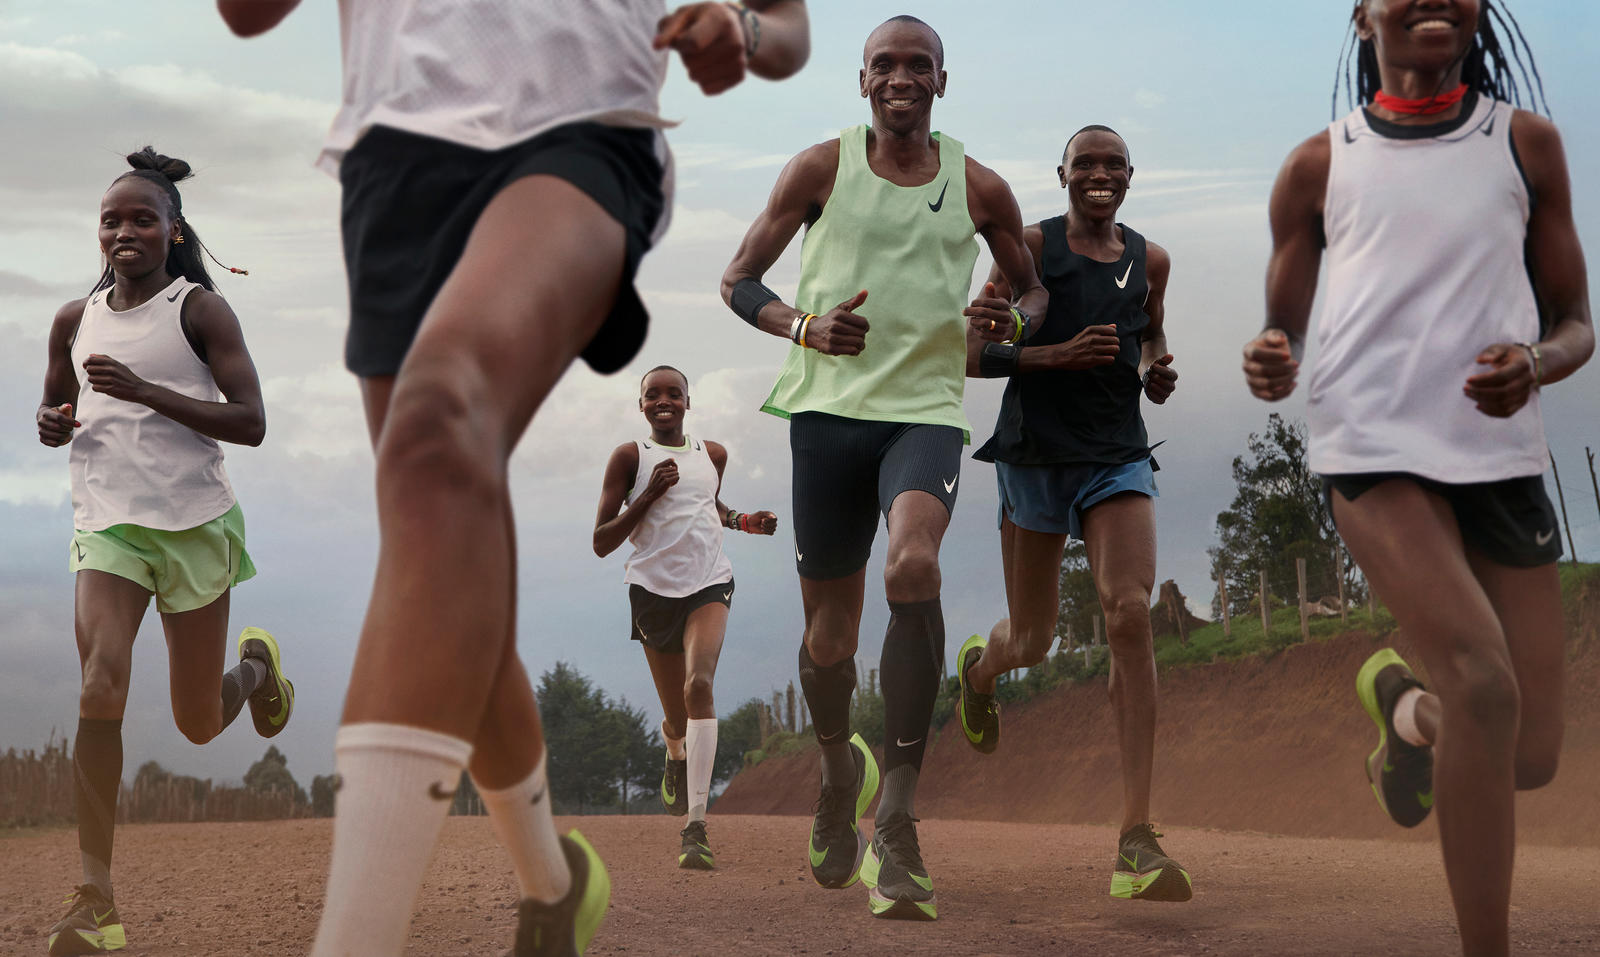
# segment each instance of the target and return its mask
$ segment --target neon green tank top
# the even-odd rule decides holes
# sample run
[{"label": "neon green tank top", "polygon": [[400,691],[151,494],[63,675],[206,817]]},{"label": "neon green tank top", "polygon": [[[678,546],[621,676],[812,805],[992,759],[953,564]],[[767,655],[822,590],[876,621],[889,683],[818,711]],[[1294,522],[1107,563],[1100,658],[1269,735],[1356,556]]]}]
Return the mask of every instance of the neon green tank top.
[{"label": "neon green tank top", "polygon": [[839,164],[832,193],[820,216],[804,236],[796,308],[819,315],[867,289],[868,299],[855,311],[869,322],[863,352],[857,356],[830,356],[794,345],[762,410],[785,417],[810,410],[863,420],[952,425],[970,441],[970,431],[962,406],[965,370],[965,318],[977,250],[974,226],[968,211],[963,147],[959,141],[936,132],[941,170],[926,186],[900,187],[874,174],[867,161],[867,126],[841,131]]}]

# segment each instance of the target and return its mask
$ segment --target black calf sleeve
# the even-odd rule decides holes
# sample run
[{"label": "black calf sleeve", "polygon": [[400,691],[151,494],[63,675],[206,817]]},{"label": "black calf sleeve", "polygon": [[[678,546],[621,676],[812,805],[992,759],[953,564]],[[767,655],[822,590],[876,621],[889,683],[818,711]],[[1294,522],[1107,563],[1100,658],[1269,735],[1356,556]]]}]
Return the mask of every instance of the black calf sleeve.
[{"label": "black calf sleeve", "polygon": [[944,626],[940,600],[936,598],[928,601],[907,603],[889,602],[891,616],[884,643],[880,664],[880,680],[883,691],[885,715],[884,773],[906,764],[920,770],[937,692],[944,651]]},{"label": "black calf sleeve", "polygon": [[801,687],[817,739],[822,745],[843,744],[848,736],[851,697],[856,687],[856,670],[853,656],[847,657],[832,665],[820,667],[811,657],[803,641],[799,653],[799,671]]}]

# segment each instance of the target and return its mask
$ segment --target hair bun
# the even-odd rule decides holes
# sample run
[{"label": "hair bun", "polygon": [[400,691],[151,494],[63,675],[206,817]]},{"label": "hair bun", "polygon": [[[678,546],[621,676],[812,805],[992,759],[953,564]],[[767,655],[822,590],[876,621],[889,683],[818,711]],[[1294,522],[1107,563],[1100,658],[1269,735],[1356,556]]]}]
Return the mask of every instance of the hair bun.
[{"label": "hair bun", "polygon": [[186,161],[157,153],[152,147],[147,145],[139,151],[127,154],[126,159],[131,168],[135,170],[150,170],[160,173],[171,182],[176,183],[191,176],[191,167]]}]

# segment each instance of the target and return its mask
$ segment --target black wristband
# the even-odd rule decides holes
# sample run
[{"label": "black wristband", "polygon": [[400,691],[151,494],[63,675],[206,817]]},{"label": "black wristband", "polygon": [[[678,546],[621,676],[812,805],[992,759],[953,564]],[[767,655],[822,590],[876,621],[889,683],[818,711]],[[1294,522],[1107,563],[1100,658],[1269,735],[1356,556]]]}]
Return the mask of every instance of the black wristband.
[{"label": "black wristband", "polygon": [[730,297],[730,305],[733,311],[753,327],[757,326],[757,320],[760,312],[765,305],[781,298],[775,292],[756,279],[744,278],[734,284]]},{"label": "black wristband", "polygon": [[987,342],[981,350],[979,368],[980,376],[985,378],[1008,377],[1016,372],[1020,356],[1021,346],[1013,344],[994,342]]}]

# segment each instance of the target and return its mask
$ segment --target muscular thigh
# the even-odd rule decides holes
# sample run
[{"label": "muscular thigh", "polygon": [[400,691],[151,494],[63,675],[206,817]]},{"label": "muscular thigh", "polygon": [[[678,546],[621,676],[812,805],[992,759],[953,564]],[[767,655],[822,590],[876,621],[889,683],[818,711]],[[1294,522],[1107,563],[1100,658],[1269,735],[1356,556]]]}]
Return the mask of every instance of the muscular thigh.
[{"label": "muscular thigh", "polygon": [[1112,496],[1088,508],[1083,515],[1083,529],[1086,552],[1097,590],[1104,602],[1113,596],[1138,593],[1147,601],[1154,587],[1156,560],[1156,543],[1153,499],[1135,491]]}]

